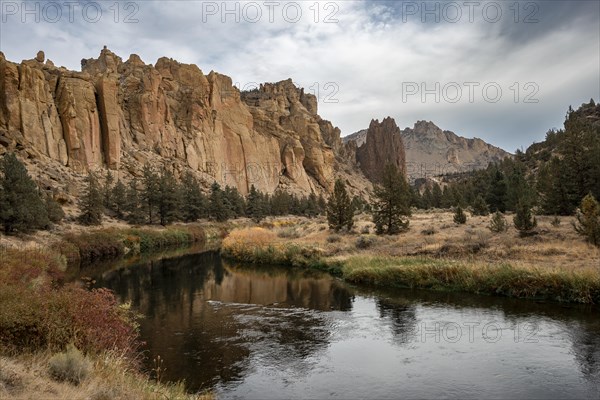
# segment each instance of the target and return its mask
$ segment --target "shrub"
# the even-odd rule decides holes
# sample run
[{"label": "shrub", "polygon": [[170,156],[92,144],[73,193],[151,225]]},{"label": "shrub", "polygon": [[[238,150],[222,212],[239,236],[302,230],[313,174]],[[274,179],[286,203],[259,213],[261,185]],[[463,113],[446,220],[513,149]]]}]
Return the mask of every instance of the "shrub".
[{"label": "shrub", "polygon": [[479,194],[475,200],[472,205],[473,214],[476,215],[481,216],[485,216],[489,215],[489,208],[485,200],[481,194]]},{"label": "shrub", "polygon": [[326,239],[328,243],[337,243],[341,241],[341,236],[334,234],[330,235]]},{"label": "shrub", "polygon": [[125,250],[125,246],[119,235],[112,231],[107,230],[105,231],[100,231],[75,235],[70,233],[64,236],[64,241],[72,244],[78,249],[80,261],[85,264],[104,259],[116,258],[124,254]]},{"label": "shrub", "polygon": [[77,348],[73,345],[69,344],[65,352],[56,354],[49,359],[49,373],[55,380],[62,381],[67,381],[77,385],[87,377],[91,369],[91,364]]},{"label": "shrub", "polygon": [[587,194],[582,200],[580,207],[577,211],[577,221],[574,225],[576,232],[585,237],[586,241],[596,246],[600,247],[600,206],[592,194]]},{"label": "shrub", "polygon": [[488,226],[489,230],[495,233],[499,233],[507,231],[508,227],[508,224],[503,214],[498,211],[496,211],[493,215]]},{"label": "shrub", "polygon": [[561,223],[561,221],[559,217],[555,215],[551,221],[551,225],[554,227],[559,227]]},{"label": "shrub", "polygon": [[369,234],[370,232],[370,227],[369,225],[365,225],[361,230],[360,233],[363,234]]},{"label": "shrub", "polygon": [[433,235],[437,232],[434,227],[429,227],[421,231],[421,234],[428,236]]},{"label": "shrub", "polygon": [[278,237],[292,239],[299,238],[301,235],[297,228],[293,227],[288,227],[283,229],[282,229],[277,233]]},{"label": "shrub", "polygon": [[457,206],[455,210],[455,212],[453,218],[454,223],[459,224],[465,224],[467,220],[467,217],[463,210],[461,206]]},{"label": "shrub", "polygon": [[375,238],[371,236],[362,235],[357,238],[356,243],[356,247],[360,249],[365,249],[369,248],[376,242]]}]

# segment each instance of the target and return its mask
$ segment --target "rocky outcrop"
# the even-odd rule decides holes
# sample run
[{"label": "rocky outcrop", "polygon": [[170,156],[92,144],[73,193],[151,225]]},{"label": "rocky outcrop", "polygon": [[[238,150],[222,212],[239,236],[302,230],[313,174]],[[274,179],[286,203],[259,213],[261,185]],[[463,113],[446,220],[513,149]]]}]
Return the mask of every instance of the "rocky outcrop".
[{"label": "rocky outcrop", "polygon": [[145,163],[170,168],[178,177],[185,169],[194,172],[207,187],[214,181],[236,187],[243,193],[247,193],[251,185],[269,194],[280,188],[301,194],[330,192],[337,173],[349,177],[360,172],[345,164],[354,150],[341,142],[339,129],[317,115],[317,98],[296,87],[291,80],[261,85],[259,90],[242,94],[227,76],[212,72],[206,75],[195,65],[183,64],[168,58],[160,58],[155,65],[146,64],[135,53],[125,61],[104,47],[98,59],[83,59],[81,73],[55,67],[40,51],[35,58],[18,64],[8,61],[0,54],[0,152],[24,150],[25,158],[34,160],[43,176],[44,166],[55,165],[51,169],[80,175],[90,170],[113,169],[122,177],[139,176]]},{"label": "rocky outcrop", "polygon": [[406,150],[407,173],[413,179],[430,177],[440,175],[486,168],[489,163],[498,161],[511,156],[508,152],[489,144],[478,138],[468,139],[457,135],[451,131],[443,130],[430,121],[418,121],[413,128],[407,128],[402,131],[402,136]]},{"label": "rocky outcrop", "polygon": [[[401,131],[401,135],[405,150],[406,168],[406,174],[411,181],[433,177],[449,173],[464,172],[476,169],[482,169],[487,167],[489,163],[498,161],[511,156],[508,152],[489,144],[478,138],[468,139],[457,135],[450,131],[444,131],[431,122],[423,121],[418,121],[413,128],[407,128]],[[361,147],[366,143],[368,130],[361,130],[342,139],[347,143],[355,143],[360,152]]]},{"label": "rocky outcrop", "polygon": [[377,120],[372,120],[366,135],[366,140],[361,146],[357,148],[356,157],[361,169],[367,178],[376,183],[380,181],[383,174],[384,169],[387,164],[391,164],[395,166],[403,173],[405,173],[405,154],[404,147],[400,131],[393,118],[387,117],[381,123]]}]

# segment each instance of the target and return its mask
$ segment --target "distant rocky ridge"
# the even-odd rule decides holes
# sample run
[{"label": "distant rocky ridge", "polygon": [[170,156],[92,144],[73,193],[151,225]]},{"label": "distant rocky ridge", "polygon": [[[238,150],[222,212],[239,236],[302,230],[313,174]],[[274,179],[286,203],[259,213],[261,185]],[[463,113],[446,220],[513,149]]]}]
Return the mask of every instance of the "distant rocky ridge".
[{"label": "distant rocky ridge", "polygon": [[[444,131],[431,122],[419,121],[411,128],[406,128],[400,132],[404,146],[406,165],[406,175],[412,180],[431,177],[447,173],[464,172],[475,169],[482,169],[487,167],[490,162],[495,162],[511,156],[511,154],[499,148],[489,144],[478,138],[468,139],[461,137],[450,131]],[[355,143],[359,154],[366,143],[368,130],[362,130],[343,138],[344,143]]]},{"label": "distant rocky ridge", "polygon": [[187,170],[196,174],[207,188],[213,182],[236,187],[244,195],[253,184],[262,192],[273,193],[277,188],[300,194],[330,192],[337,177],[349,182],[352,193],[366,195],[371,187],[355,162],[354,146],[342,143],[339,129],[317,115],[317,98],[294,86],[291,80],[262,85],[255,91],[243,93],[233,86],[230,77],[213,72],[206,75],[195,65],[183,64],[168,58],[160,58],[155,65],[146,64],[134,53],[125,61],[105,47],[98,59],[83,59],[81,73],[58,68],[40,51],[36,58],[18,63],[9,62],[0,51],[0,154],[14,150],[20,158],[25,160],[30,171],[43,186],[76,195],[82,177],[89,171],[115,170],[117,177],[126,179],[140,175],[144,164],[168,168],[178,176]]}]

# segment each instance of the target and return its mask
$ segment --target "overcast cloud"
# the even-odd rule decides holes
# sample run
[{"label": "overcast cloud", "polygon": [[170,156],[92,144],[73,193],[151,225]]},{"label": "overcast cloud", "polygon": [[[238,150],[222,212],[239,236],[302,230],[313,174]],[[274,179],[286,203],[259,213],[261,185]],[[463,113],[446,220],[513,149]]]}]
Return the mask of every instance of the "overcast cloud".
[{"label": "overcast cloud", "polygon": [[[272,82],[290,78],[307,90],[319,94],[319,114],[341,128],[344,136],[366,127],[372,118],[394,117],[401,129],[423,118],[465,137],[478,137],[511,151],[541,140],[549,128],[561,128],[568,105],[576,107],[592,98],[600,100],[600,1],[563,1],[481,2],[323,1],[274,2],[126,1],[79,2],[69,7],[65,2],[26,2],[1,0],[0,48],[11,61],[33,58],[40,48],[56,64],[79,70],[81,58],[97,57],[104,44],[125,59],[132,53],[138,54],[147,63],[155,63],[159,57],[166,56],[187,63],[195,63],[207,74],[211,69],[228,75],[241,87],[249,88],[260,82]],[[422,88],[430,91],[423,99]],[[99,4],[102,8],[101,16],[96,12]]]}]

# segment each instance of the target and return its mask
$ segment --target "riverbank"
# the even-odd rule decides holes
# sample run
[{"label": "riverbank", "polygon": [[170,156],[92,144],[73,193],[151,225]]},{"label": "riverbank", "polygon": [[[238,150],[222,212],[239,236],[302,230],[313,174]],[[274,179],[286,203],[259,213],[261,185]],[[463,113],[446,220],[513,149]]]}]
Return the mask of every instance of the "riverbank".
[{"label": "riverbank", "polygon": [[491,233],[486,227],[490,217],[471,217],[465,226],[452,223],[452,213],[439,211],[415,215],[411,220],[411,230],[398,236],[378,236],[370,234],[372,227],[367,215],[359,216],[354,232],[342,234],[330,233],[324,220],[282,219],[265,221],[258,227],[234,230],[223,242],[222,251],[224,256],[238,261],[256,263],[272,263],[325,270],[351,283],[383,287],[399,287],[441,290],[588,304],[600,304],[600,250],[586,243],[572,230],[570,218],[563,218],[560,225],[552,224],[551,217],[538,217],[538,235],[521,239],[514,228],[497,234]]},{"label": "riverbank", "polygon": [[[101,260],[135,259],[166,250],[220,241],[228,227],[216,224],[207,223],[160,227],[148,227],[138,228],[111,226],[96,229],[64,225],[53,231],[18,237],[0,237],[0,398],[113,399],[141,398],[146,399],[211,399],[211,394],[195,395],[186,393],[184,384],[164,384],[151,379],[141,368],[137,323],[138,316],[130,310],[128,304],[118,304],[112,292],[101,289],[88,290],[79,282],[72,282],[72,271],[80,271],[81,267]],[[73,345],[74,358],[63,351]],[[160,364],[150,373],[154,376],[160,375]]]}]

